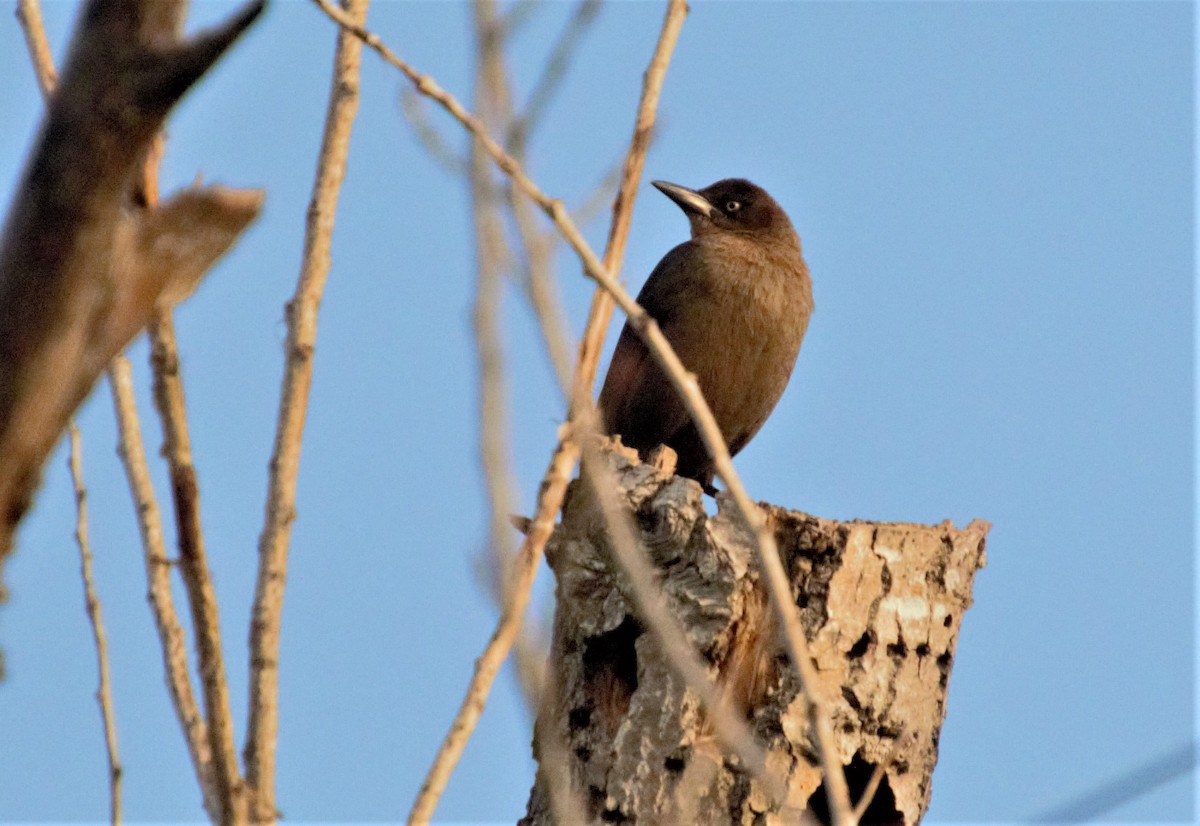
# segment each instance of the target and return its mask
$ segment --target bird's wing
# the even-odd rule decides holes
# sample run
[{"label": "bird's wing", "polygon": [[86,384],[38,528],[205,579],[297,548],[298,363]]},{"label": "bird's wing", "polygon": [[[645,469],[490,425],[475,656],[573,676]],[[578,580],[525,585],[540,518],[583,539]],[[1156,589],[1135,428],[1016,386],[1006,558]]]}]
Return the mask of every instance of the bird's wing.
[{"label": "bird's wing", "polygon": [[690,306],[706,291],[707,281],[700,265],[702,258],[699,248],[694,241],[687,241],[670,250],[657,265],[638,295],[637,301],[657,322],[665,330],[673,323],[680,308]]},{"label": "bird's wing", "polygon": [[[598,403],[610,432],[621,434],[627,444],[645,449],[667,441],[690,421],[685,409],[645,346],[627,322],[621,332]],[[677,308],[689,305],[689,294],[703,290],[704,284],[693,270],[696,249],[690,240],[674,248],[661,260],[638,295],[638,302],[658,324],[670,341],[677,321]]]}]

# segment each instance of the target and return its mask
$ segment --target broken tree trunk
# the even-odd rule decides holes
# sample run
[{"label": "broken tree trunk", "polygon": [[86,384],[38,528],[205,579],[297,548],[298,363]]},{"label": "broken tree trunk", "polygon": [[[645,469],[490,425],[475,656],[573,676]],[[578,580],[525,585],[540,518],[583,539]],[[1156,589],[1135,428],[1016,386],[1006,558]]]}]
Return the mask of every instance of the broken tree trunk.
[{"label": "broken tree trunk", "polygon": [[[584,496],[574,489],[546,555],[557,579],[557,603],[550,663],[534,747],[540,763],[524,824],[543,826],[553,823],[550,772],[569,778],[574,800],[585,807],[587,822],[725,824],[795,822],[798,810],[828,823],[822,775],[797,676],[777,640],[750,533],[729,501],[718,495],[718,514],[707,517],[698,484],[672,475],[673,459],[668,450],[641,464],[635,453],[619,447],[608,453],[623,501],[631,507],[642,545],[661,574],[660,586],[693,645],[708,662],[710,674],[732,697],[767,753],[767,764],[783,779],[783,794],[773,794],[721,749],[695,695],[670,668],[653,635],[646,633],[608,550],[604,525]],[[832,718],[838,760],[845,766],[853,803],[859,800],[877,766],[883,775],[862,823],[916,824],[927,808],[957,637],[976,571],[984,565],[987,523],[977,520],[960,530],[952,526],[832,521],[762,504],[776,537],[819,675],[819,691]],[[557,761],[541,760],[551,750]]]},{"label": "broken tree trunk", "polygon": [[0,565],[10,551],[16,527],[32,501],[42,464],[104,367],[149,322],[157,307],[182,301],[257,215],[264,197],[261,191],[195,186],[152,206],[139,197],[141,169],[171,108],[261,13],[264,0],[253,0],[225,24],[187,39],[177,34],[187,4],[182,0],[89,0],[82,9],[61,79],[50,98],[43,124],[11,206],[0,242]]}]

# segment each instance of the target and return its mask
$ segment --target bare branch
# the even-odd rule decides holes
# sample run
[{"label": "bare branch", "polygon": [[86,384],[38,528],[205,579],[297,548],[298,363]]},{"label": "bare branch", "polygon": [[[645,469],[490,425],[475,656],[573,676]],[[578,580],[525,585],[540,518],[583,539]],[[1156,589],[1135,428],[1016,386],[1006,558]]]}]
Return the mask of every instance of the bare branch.
[{"label": "bare branch", "polygon": [[[477,281],[473,319],[479,375],[480,456],[489,502],[489,543],[499,604],[503,606],[508,600],[509,574],[516,552],[508,517],[514,508],[514,479],[509,455],[508,395],[500,321],[502,316],[503,272],[508,263],[509,253],[500,218],[497,190],[491,179],[491,164],[485,152],[474,142],[471,151],[468,179],[475,233]],[[482,35],[494,23],[495,7],[491,0],[478,0],[473,4],[480,56],[475,76],[475,96],[477,105],[487,118],[497,122],[503,119],[502,80],[496,41]],[[516,647],[522,649],[522,634],[517,636]],[[530,683],[526,690],[535,692],[539,685]]]},{"label": "bare branch", "polygon": [[166,556],[160,514],[149,473],[140,428],[129,361],[122,354],[113,359],[108,373],[119,432],[118,450],[133,498],[143,547],[148,586],[148,597],[160,643],[169,691],[204,799],[205,808],[211,820],[218,821],[221,810],[213,779],[212,756],[207,728],[194,696],[188,667],[186,638],[173,603],[170,579],[170,563]]},{"label": "bare branch", "polygon": [[425,824],[430,822],[437,800],[478,720],[496,676],[519,632],[545,544],[550,535],[568,483],[578,457],[578,448],[564,434],[553,455],[539,491],[538,504],[527,535],[513,563],[509,598],[502,611],[490,640],[475,664],[474,674],[452,725],[441,745],[408,817],[408,824]]},{"label": "bare branch", "polygon": [[[572,368],[567,326],[553,274],[554,243],[539,231],[534,204],[524,197],[509,178],[505,188],[511,213],[524,249],[527,268],[524,284],[528,298],[538,320],[552,367],[564,392],[568,392]],[[505,131],[504,124],[512,124],[514,116],[513,98],[502,60],[501,45],[504,41],[503,20],[494,20],[480,29],[477,38],[481,50],[496,56],[489,68],[489,84],[492,90],[491,98],[498,110],[495,114],[495,132]],[[526,141],[521,140],[511,149],[514,158],[523,166],[525,162]]]},{"label": "bare branch", "polygon": [[509,151],[519,158],[523,156],[529,138],[547,109],[564,78],[575,50],[599,12],[600,0],[580,0],[575,11],[552,48],[550,56],[529,97],[523,112],[509,127],[506,142]]},{"label": "bare branch", "polygon": [[[514,641],[513,648],[517,679],[528,710],[532,718],[536,716],[542,697],[546,679],[546,658],[550,640],[542,631],[532,617],[526,617],[520,632]],[[487,555],[477,557],[476,572],[482,586],[493,599],[497,611],[503,610],[507,597],[507,586],[515,558],[515,552],[504,560],[493,546]]]},{"label": "bare branch", "polygon": [[541,0],[515,0],[503,16],[498,20],[498,28],[499,36],[503,39],[511,38],[527,23],[542,6]]},{"label": "bare branch", "polygon": [[73,422],[69,425],[70,447],[68,464],[73,481],[77,514],[75,536],[79,548],[86,609],[91,627],[96,650],[99,681],[96,697],[101,713],[109,772],[110,806],[110,824],[121,826],[121,785],[122,769],[119,757],[115,715],[112,697],[107,641],[102,615],[102,608],[95,586],[92,570],[93,556],[90,546],[86,503],[87,493],[83,478],[80,431]]},{"label": "bare branch", "polygon": [[548,237],[539,230],[532,203],[514,187],[508,186],[510,208],[526,253],[528,276],[525,282],[527,296],[538,320],[554,372],[564,393],[570,392],[572,369],[568,329],[565,317],[560,310],[561,303],[556,281],[552,271],[556,236]]},{"label": "bare branch", "polygon": [[[278,729],[278,666],[280,625],[291,529],[295,516],[296,482],[311,379],[319,305],[330,268],[331,238],[341,184],[344,177],[352,124],[358,107],[361,46],[357,38],[339,30],[324,133],[306,222],[304,255],[295,293],[287,308],[288,332],[285,367],[270,471],[265,523],[259,542],[259,564],[251,626],[249,723],[244,751],[247,782],[254,792],[253,821],[270,822],[275,819],[275,753]],[[346,0],[347,19],[357,25],[365,20],[369,0]]]},{"label": "bare branch", "polygon": [[[492,167],[485,150],[476,141],[472,143],[470,174],[479,273],[475,319],[480,366],[481,451],[490,499],[491,544],[497,570],[498,594],[501,609],[513,599],[511,592],[512,570],[516,555],[508,517],[514,506],[512,471],[507,451],[507,394],[499,328],[504,269],[509,258],[497,190],[492,181]],[[478,57],[475,85],[476,109],[497,132],[511,119],[512,109],[501,38],[497,36],[499,21],[494,0],[477,0],[473,3]],[[518,675],[536,720],[546,679],[544,664],[546,646],[534,644],[527,623],[521,625],[513,644]],[[581,822],[584,809],[567,778],[554,773],[547,789],[561,823]],[[550,335],[550,344],[558,343],[564,387],[569,386],[569,349]],[[532,218],[530,202],[517,198],[508,186],[508,204],[520,208]],[[561,752],[565,746],[552,734],[549,743],[540,743],[547,753]],[[539,261],[544,279],[549,276],[545,261]],[[528,250],[531,263],[535,260],[534,250]],[[545,307],[538,317],[544,319]]]},{"label": "bare branch", "polygon": [[57,82],[57,72],[54,66],[50,48],[46,37],[38,0],[18,0],[16,14],[20,25],[24,34],[39,86],[44,98],[48,99]]},{"label": "bare branch", "polygon": [[167,460],[172,489],[179,550],[179,570],[186,589],[191,610],[199,670],[204,696],[216,796],[220,802],[222,823],[245,821],[245,803],[234,742],[233,724],[221,642],[218,604],[208,565],[200,518],[199,487],[191,453],[183,386],[171,311],[163,308],[151,324],[150,331],[154,399],[162,423],[164,436],[163,453]]},{"label": "bare branch", "polygon": [[[15,527],[31,502],[45,457],[106,364],[148,321],[156,302],[185,290],[226,251],[257,212],[260,193],[246,193],[250,202],[231,207],[228,199],[213,191],[196,191],[184,199],[191,224],[181,233],[171,201],[163,210],[128,210],[129,186],[171,107],[261,12],[262,0],[255,0],[226,24],[188,39],[144,38],[138,20],[159,16],[162,0],[90,0],[80,18],[60,83],[50,99],[44,123],[9,212],[0,246],[0,457],[0,560],[9,552]],[[44,85],[50,82],[42,39],[30,36]],[[27,33],[35,30],[31,2],[23,8]],[[165,243],[174,248],[169,256],[161,254]]]},{"label": "bare branch", "polygon": [[456,175],[468,173],[469,164],[449,143],[430,120],[424,106],[424,98],[408,87],[401,91],[400,102],[403,113],[411,125],[417,138],[434,160],[448,172]]}]

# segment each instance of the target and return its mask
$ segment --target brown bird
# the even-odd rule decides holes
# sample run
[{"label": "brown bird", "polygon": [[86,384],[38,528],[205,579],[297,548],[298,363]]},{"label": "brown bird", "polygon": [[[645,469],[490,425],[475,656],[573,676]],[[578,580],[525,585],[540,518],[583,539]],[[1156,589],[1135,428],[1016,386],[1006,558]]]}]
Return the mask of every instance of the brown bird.
[{"label": "brown bird", "polygon": [[[790,377],[813,309],[810,279],[798,236],[785,212],[767,192],[745,179],[724,179],[698,191],[658,180],[652,184],[675,202],[690,219],[692,238],[669,252],[655,268],[638,296],[638,303],[654,318],[688,370],[694,373],[732,455],[737,454],[760,429],[781,396]],[[663,443],[678,454],[677,474],[696,480],[711,494],[714,465],[682,402],[635,332],[626,324],[619,338],[598,403],[608,432],[643,453]]]}]

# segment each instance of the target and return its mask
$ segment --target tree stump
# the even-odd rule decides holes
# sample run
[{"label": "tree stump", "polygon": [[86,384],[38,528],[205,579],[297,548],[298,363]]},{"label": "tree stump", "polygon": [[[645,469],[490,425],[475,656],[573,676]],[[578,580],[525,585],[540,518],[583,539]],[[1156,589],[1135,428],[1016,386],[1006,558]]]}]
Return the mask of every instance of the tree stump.
[{"label": "tree stump", "polygon": [[[546,551],[558,583],[551,658],[533,747],[540,766],[522,824],[552,824],[551,771],[566,779],[588,822],[726,824],[797,822],[799,811],[828,823],[822,773],[796,673],[777,640],[751,534],[726,496],[717,495],[718,514],[707,516],[698,483],[673,476],[673,456],[665,448],[645,463],[619,445],[605,452],[672,609],[723,690],[730,693],[767,754],[767,764],[783,781],[783,794],[773,794],[720,747],[694,692],[676,676],[635,612],[624,577],[612,561],[604,526],[575,481],[561,522]],[[818,691],[831,715],[837,756],[845,768],[853,803],[859,800],[877,766],[883,777],[861,822],[917,824],[928,806],[955,647],[976,571],[984,565],[987,523],[977,519],[960,531],[948,522],[933,526],[899,523],[837,522],[761,503],[774,532],[819,675]]]}]

